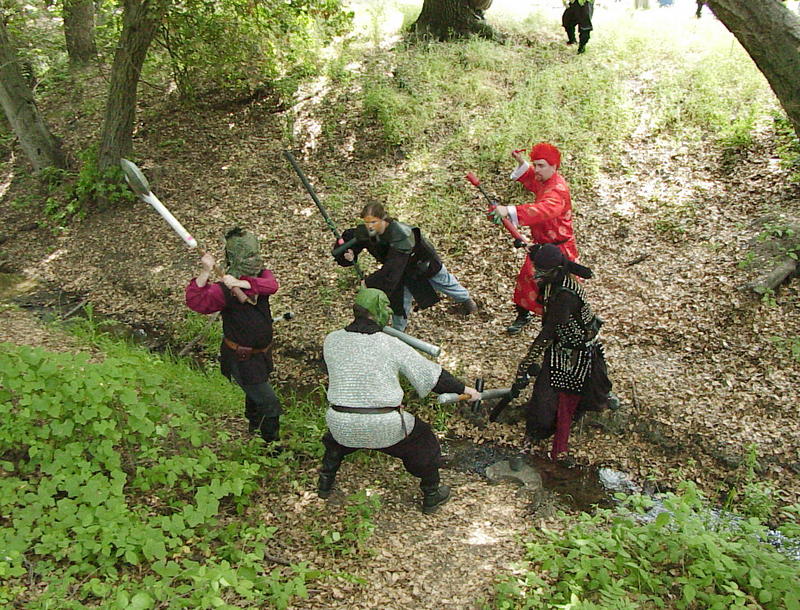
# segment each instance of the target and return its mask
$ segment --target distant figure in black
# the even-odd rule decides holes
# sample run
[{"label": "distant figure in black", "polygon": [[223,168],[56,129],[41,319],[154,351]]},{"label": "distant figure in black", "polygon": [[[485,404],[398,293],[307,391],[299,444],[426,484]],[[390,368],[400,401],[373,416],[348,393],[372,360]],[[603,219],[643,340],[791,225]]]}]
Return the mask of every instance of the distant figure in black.
[{"label": "distant figure in black", "polygon": [[[568,39],[566,44],[570,45],[578,43],[578,48],[577,52],[580,54],[585,52],[585,47],[589,40],[592,29],[592,18],[594,5],[593,0],[564,0],[569,2],[562,16],[562,24],[567,34]],[[575,38],[575,32],[576,26],[578,29],[578,39]]]}]

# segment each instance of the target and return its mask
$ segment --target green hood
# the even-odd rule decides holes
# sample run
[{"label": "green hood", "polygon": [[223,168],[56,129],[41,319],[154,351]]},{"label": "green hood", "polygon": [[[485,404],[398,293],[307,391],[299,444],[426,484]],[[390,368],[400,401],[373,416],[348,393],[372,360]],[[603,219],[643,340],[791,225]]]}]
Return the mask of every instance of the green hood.
[{"label": "green hood", "polygon": [[235,228],[227,234],[226,239],[225,255],[226,259],[227,272],[234,277],[248,276],[256,277],[263,268],[263,262],[260,256],[259,244],[255,234]]},{"label": "green hood", "polygon": [[355,298],[355,303],[368,311],[376,322],[381,327],[386,326],[391,312],[388,297],[383,291],[373,288],[361,288]]}]

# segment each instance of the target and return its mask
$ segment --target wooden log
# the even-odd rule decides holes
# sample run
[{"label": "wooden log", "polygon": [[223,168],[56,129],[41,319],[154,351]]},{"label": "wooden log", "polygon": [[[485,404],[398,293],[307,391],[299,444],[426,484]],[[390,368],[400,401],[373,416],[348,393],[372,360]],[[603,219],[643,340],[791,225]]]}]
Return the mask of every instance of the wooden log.
[{"label": "wooden log", "polygon": [[790,257],[785,257],[780,264],[769,272],[742,286],[741,290],[751,290],[759,294],[763,294],[778,287],[782,283],[791,276],[797,275],[798,271],[798,262]]}]

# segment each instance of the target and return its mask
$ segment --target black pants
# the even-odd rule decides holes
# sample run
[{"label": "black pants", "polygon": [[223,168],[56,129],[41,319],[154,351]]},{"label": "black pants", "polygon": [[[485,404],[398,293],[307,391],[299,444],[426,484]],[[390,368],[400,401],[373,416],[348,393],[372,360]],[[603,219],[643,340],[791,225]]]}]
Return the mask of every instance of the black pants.
[{"label": "black pants", "polygon": [[[439,442],[428,423],[416,418],[413,430],[406,438],[392,446],[375,450],[401,459],[406,470],[414,476],[420,478],[422,486],[438,485],[439,479],[439,470],[442,460],[441,447]],[[326,450],[323,460],[324,468],[333,469],[334,473],[344,457],[361,449],[349,447],[338,444],[329,431],[321,438]]]},{"label": "black pants", "polygon": [[582,5],[579,4],[577,0],[573,0],[565,10],[562,16],[562,24],[567,34],[569,42],[575,42],[575,28],[578,27],[580,34],[582,44],[585,44],[589,38],[589,33],[593,28],[591,19],[593,14],[593,2],[589,1]]},{"label": "black pants", "polygon": [[282,412],[280,402],[268,380],[255,384],[244,384],[237,365],[233,365],[231,371],[231,378],[241,387],[245,394],[245,416],[249,423],[250,432],[259,432],[266,442],[278,441],[279,435],[279,417]]}]

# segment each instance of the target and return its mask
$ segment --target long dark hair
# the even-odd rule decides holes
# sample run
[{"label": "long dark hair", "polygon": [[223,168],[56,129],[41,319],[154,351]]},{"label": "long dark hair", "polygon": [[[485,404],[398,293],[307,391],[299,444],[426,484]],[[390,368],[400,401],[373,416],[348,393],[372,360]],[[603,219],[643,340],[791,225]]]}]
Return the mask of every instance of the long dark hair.
[{"label": "long dark hair", "polygon": [[361,210],[360,216],[362,219],[368,216],[372,216],[388,222],[392,222],[392,219],[386,211],[382,203],[376,200],[368,200]]}]

